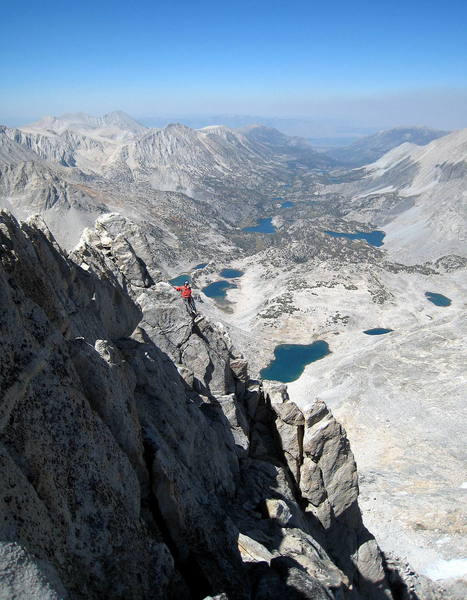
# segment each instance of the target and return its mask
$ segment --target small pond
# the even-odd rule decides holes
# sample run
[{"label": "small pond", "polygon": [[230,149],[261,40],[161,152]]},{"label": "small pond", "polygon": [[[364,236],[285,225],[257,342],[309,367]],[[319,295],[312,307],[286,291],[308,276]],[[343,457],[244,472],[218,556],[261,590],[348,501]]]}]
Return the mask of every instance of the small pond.
[{"label": "small pond", "polygon": [[289,208],[293,206],[294,206],[295,203],[291,201],[285,201],[281,203],[281,208]]},{"label": "small pond", "polygon": [[276,231],[276,227],[272,223],[272,218],[261,218],[256,226],[248,227],[241,229],[246,232],[253,232],[269,234],[274,234]]},{"label": "small pond", "polygon": [[304,370],[305,366],[324,357],[330,353],[329,346],[326,341],[320,340],[308,345],[288,344],[282,344],[275,347],[274,354],[274,359],[267,367],[261,370],[260,374],[261,378],[288,383],[294,381],[300,377]]},{"label": "small pond", "polygon": [[219,274],[222,277],[229,278],[231,279],[240,277],[244,275],[244,272],[240,270],[229,268],[225,268],[220,271]]},{"label": "small pond", "polygon": [[338,232],[326,230],[325,233],[333,237],[342,237],[350,239],[360,239],[364,240],[369,244],[376,247],[379,247],[383,245],[383,240],[385,236],[385,232],[377,230],[370,232],[358,232],[352,233]]},{"label": "small pond", "polygon": [[209,263],[201,263],[199,264],[195,266],[194,265],[194,270],[197,270],[205,268],[208,264]]},{"label": "small pond", "polygon": [[236,288],[237,286],[231,282],[225,281],[217,281],[208,285],[202,289],[205,295],[216,300],[221,300],[225,299],[227,289],[232,288]]},{"label": "small pond", "polygon": [[445,307],[451,305],[452,301],[447,297],[441,294],[437,293],[430,292],[426,292],[425,295],[428,300],[437,306]]},{"label": "small pond", "polygon": [[174,286],[181,286],[187,281],[191,283],[191,276],[188,274],[182,274],[170,280],[169,281],[170,284]]},{"label": "small pond", "polygon": [[362,332],[368,335],[379,335],[386,334],[393,331],[392,329],[380,328],[373,328]]}]

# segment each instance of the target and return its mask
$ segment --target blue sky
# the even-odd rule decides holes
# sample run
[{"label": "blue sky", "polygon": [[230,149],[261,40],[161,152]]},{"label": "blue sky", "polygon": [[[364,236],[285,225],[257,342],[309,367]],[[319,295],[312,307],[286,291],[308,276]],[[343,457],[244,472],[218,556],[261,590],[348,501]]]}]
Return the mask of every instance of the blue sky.
[{"label": "blue sky", "polygon": [[342,2],[289,1],[185,2],[81,2],[74,5],[52,1],[24,2],[3,4],[0,43],[0,121],[81,110],[96,114],[120,108],[136,117],[164,114],[232,113],[346,119],[384,125],[407,122],[416,117],[431,125],[442,127],[467,127],[467,10],[465,0],[368,2],[362,0]]}]

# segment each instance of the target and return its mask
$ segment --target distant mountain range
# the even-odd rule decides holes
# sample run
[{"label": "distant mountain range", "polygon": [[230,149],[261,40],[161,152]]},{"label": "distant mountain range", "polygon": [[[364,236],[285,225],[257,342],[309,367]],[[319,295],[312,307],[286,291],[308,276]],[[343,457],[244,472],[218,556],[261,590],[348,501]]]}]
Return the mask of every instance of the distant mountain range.
[{"label": "distant mountain range", "polygon": [[25,132],[51,133],[60,135],[67,131],[76,133],[98,139],[117,141],[122,142],[144,134],[148,129],[122,111],[115,111],[100,117],[96,117],[82,113],[73,113],[65,114],[60,117],[47,116],[36,122],[21,128]]},{"label": "distant mountain range", "polygon": [[348,143],[355,138],[371,134],[377,131],[377,127],[352,126],[342,119],[323,118],[317,119],[302,117],[267,117],[259,115],[213,114],[201,116],[194,115],[153,117],[140,118],[139,121],[150,127],[161,128],[172,122],[181,122],[192,128],[198,129],[215,124],[221,124],[233,129],[239,129],[253,125],[259,125],[279,130],[288,136],[299,136],[305,138],[327,138],[349,140]]},{"label": "distant mountain range", "polygon": [[94,117],[81,113],[45,118],[19,129],[2,127],[0,131],[0,180],[1,205],[15,210],[22,217],[31,212],[53,211],[55,222],[57,210],[77,208],[79,215],[77,221],[82,227],[103,211],[105,205],[115,205],[117,198],[150,195],[156,192],[176,192],[210,204],[216,209],[222,208],[223,215],[232,221],[247,216],[252,206],[277,194],[277,190],[291,181],[297,168],[319,170],[335,166],[335,161],[314,151],[305,140],[288,137],[276,130],[251,126],[245,133],[222,126],[211,126],[196,130],[181,124],[171,124],[162,129],[148,129],[121,111],[102,116]]},{"label": "distant mountain range", "polygon": [[[388,222],[411,207],[412,197],[421,197],[432,215],[440,194],[452,190],[451,207],[458,216],[459,182],[464,181],[462,147],[450,147],[451,141],[462,138],[463,132],[446,136],[444,132],[416,127],[391,129],[362,139],[346,148],[317,152],[303,137],[289,136],[273,128],[255,124],[235,130],[219,124],[196,130],[181,124],[171,124],[162,129],[149,129],[122,112],[112,112],[99,118],[80,113],[46,118],[18,129],[0,127],[0,205],[12,209],[22,218],[32,212],[47,213],[50,222],[58,224],[68,243],[76,237],[83,226],[91,224],[98,215],[116,209],[127,214],[131,207],[142,215],[155,202],[169,203],[167,194],[179,194],[177,204],[184,205],[188,198],[199,203],[200,212],[210,211],[210,221],[222,231],[221,218],[231,227],[243,219],[254,218],[262,204],[292,188],[301,199],[331,171],[335,182],[351,179],[352,183],[337,186],[335,190],[348,198],[346,207],[365,220],[378,218]],[[345,170],[365,160],[370,163],[377,159],[381,161],[345,177]],[[377,203],[368,202],[367,195],[391,195],[391,200]],[[421,171],[428,174],[426,187],[413,183],[419,181]],[[434,190],[438,191],[429,201],[426,189]],[[194,226],[187,213],[184,217],[187,225]],[[436,160],[427,164],[428,157],[435,156]]]},{"label": "distant mountain range", "polygon": [[398,127],[392,129],[381,131],[369,136],[364,137],[347,146],[333,148],[326,150],[326,154],[340,163],[352,167],[359,166],[373,162],[395,147],[407,142],[422,146],[428,144],[433,140],[442,137],[449,132],[423,127]]}]

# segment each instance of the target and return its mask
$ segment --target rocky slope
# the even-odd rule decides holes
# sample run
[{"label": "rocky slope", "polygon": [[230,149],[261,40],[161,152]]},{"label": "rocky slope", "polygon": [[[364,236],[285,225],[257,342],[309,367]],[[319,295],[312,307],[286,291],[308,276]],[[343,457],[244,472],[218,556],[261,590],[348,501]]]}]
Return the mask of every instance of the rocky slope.
[{"label": "rocky slope", "polygon": [[40,149],[26,142],[21,131],[0,127],[0,207],[9,209],[19,218],[25,218],[32,214],[40,214],[62,245],[70,249],[77,243],[84,227],[91,226],[100,215],[114,211],[126,214],[144,225],[145,236],[150,238],[156,236],[160,262],[173,267],[182,261],[186,264],[192,264],[209,257],[214,252],[232,254],[239,253],[226,238],[226,234],[234,228],[217,210],[201,200],[196,200],[179,193],[158,191],[143,183],[127,182],[123,185],[97,175],[87,176],[78,168],[61,164],[41,157]]},{"label": "rocky slope", "polygon": [[404,569],[385,559],[363,524],[357,502],[358,489],[355,463],[345,433],[322,402],[312,402],[303,411],[288,399],[286,387],[251,381],[245,360],[235,351],[224,328],[203,318],[192,323],[169,285],[158,282],[155,266],[148,268],[125,237],[125,228],[105,220],[95,231],[88,230],[71,257],[62,252],[40,219],[20,225],[3,211],[0,218],[0,311],[3,351],[0,361],[2,396],[0,411],[2,471],[0,564],[3,596],[14,598],[203,598],[211,594],[230,599],[329,598],[440,598],[424,579],[404,576]]},{"label": "rocky slope", "polygon": [[112,178],[133,178],[138,181],[148,182],[156,189],[182,192],[192,197],[206,200],[210,202],[216,201],[220,196],[229,197],[229,202],[224,205],[225,213],[234,216],[241,216],[251,201],[251,196],[266,197],[280,182],[288,180],[288,174],[284,166],[273,157],[266,147],[250,142],[245,136],[221,126],[194,130],[179,124],[172,124],[161,130],[153,130],[135,141],[122,147],[105,166],[105,176]]},{"label": "rocky slope", "polygon": [[358,171],[355,181],[330,187],[329,190],[340,195],[343,209],[347,218],[370,223],[387,231],[385,245],[393,258],[408,263],[437,259],[449,253],[462,254],[465,250],[467,215],[465,190],[467,178],[467,129],[451,133],[422,147],[411,144],[403,144],[387,153],[377,161]]},{"label": "rocky slope", "polygon": [[30,143],[24,143],[23,134],[17,130],[0,127],[0,207],[9,209],[20,219],[36,213],[42,214],[50,225],[60,236],[61,240],[72,244],[76,243],[83,228],[93,224],[96,218],[106,210],[102,197],[96,189],[91,187],[88,182],[77,174],[74,169],[65,168],[61,163],[62,151],[51,145],[58,163],[45,160]]}]

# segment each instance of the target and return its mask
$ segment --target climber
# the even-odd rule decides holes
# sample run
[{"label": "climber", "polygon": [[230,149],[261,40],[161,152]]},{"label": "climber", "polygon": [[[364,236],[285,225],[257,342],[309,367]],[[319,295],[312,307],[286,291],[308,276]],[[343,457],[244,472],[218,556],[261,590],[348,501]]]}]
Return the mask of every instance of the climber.
[{"label": "climber", "polygon": [[175,287],[176,290],[181,292],[181,295],[185,303],[188,313],[193,316],[197,316],[197,311],[194,300],[192,294],[192,289],[189,282],[185,281],[184,285]]}]

